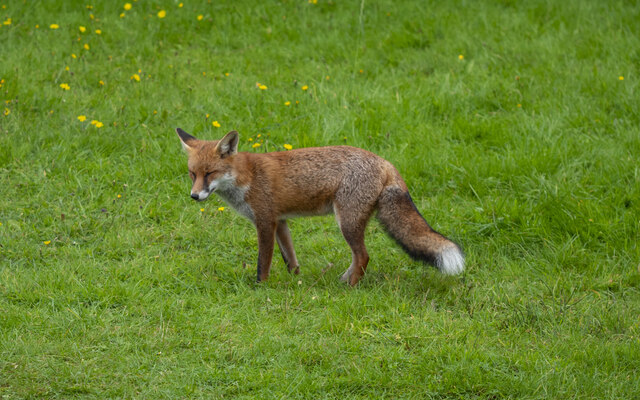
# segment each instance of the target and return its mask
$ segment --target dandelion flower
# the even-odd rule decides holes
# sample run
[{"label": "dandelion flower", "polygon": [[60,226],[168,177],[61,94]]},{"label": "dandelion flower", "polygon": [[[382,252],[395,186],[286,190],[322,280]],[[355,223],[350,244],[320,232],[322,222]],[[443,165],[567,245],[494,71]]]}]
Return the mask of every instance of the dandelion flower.
[{"label": "dandelion flower", "polygon": [[181,8],[183,7],[183,3],[179,3],[178,7]]},{"label": "dandelion flower", "polygon": [[11,110],[7,108],[5,108],[3,114],[5,115],[3,116],[8,116],[11,112]]},{"label": "dandelion flower", "polygon": [[64,90],[70,90],[70,86],[66,83],[63,83],[58,86]]},{"label": "dandelion flower", "polygon": [[45,245],[49,245],[51,242],[52,241],[48,240],[43,242]]},{"label": "dandelion flower", "polygon": [[85,50],[89,50],[90,48],[89,44],[87,44],[85,43],[83,47],[84,47]]},{"label": "dandelion flower", "polygon": [[624,76],[619,76],[619,80],[621,81],[624,80]]},{"label": "dandelion flower", "polygon": [[225,207],[220,207],[219,206],[218,211],[224,211]]},{"label": "dandelion flower", "polygon": [[57,24],[51,24],[50,27],[50,29],[54,29],[54,30],[59,28],[59,25]]},{"label": "dandelion flower", "polygon": [[99,80],[99,84],[100,86],[104,86],[105,83],[103,82],[105,81]]},{"label": "dandelion flower", "polygon": [[203,15],[198,15],[197,18],[198,21],[202,21],[203,19]]},{"label": "dandelion flower", "polygon": [[79,31],[82,33],[86,32],[86,27],[82,26],[79,26]]},{"label": "dandelion flower", "polygon": [[252,148],[256,148],[261,146],[261,143],[254,143],[252,146]]},{"label": "dandelion flower", "polygon": [[461,53],[458,57],[459,60],[463,60],[464,58],[464,57]]},{"label": "dandelion flower", "polygon": [[304,91],[308,90],[308,86],[307,85],[303,85],[305,86],[302,86],[302,90]]},{"label": "dandelion flower", "polygon": [[166,12],[165,10],[161,10],[157,13],[157,17],[162,19],[166,17]]},{"label": "dandelion flower", "polygon": [[130,3],[125,3],[124,6],[124,10],[128,11],[131,10],[132,6],[132,4]]},{"label": "dandelion flower", "polygon": [[118,193],[117,198],[121,198],[122,197],[120,193],[119,195]]},{"label": "dandelion flower", "polygon": [[3,23],[3,25],[10,25],[12,24],[12,20],[11,18],[7,18]]},{"label": "dandelion flower", "polygon": [[136,82],[140,82],[140,76],[136,73],[137,74],[133,74],[130,78],[131,80],[135,80]]},{"label": "dandelion flower", "polygon": [[119,15],[120,18],[124,18],[125,17],[125,13],[124,12]]},{"label": "dandelion flower", "polygon": [[213,121],[212,124],[214,127],[219,128],[221,127],[220,123],[216,120],[217,121]]},{"label": "dandelion flower", "polygon": [[522,106],[519,102],[517,105],[518,108],[521,108]]},{"label": "dandelion flower", "polygon": [[96,34],[101,35],[102,31],[100,29],[96,29],[95,32]]},{"label": "dandelion flower", "polygon": [[201,208],[200,211],[203,212],[206,210],[203,208]]},{"label": "dandelion flower", "polygon": [[259,85],[259,89],[262,90],[266,90],[267,88],[267,86],[265,85]]},{"label": "dandelion flower", "polygon": [[93,125],[97,128],[100,128],[104,126],[105,125],[101,122],[97,120],[92,120],[91,123]]},{"label": "dandelion flower", "polygon": [[87,118],[86,116],[82,115],[78,116],[77,118],[80,122],[84,122]]},{"label": "dandelion flower", "polygon": [[291,102],[289,101],[287,101],[283,104],[286,106],[290,106]]},{"label": "dandelion flower", "polygon": [[288,144],[284,144],[283,146],[286,150],[290,150],[292,149],[292,145]]},{"label": "dandelion flower", "polygon": [[78,57],[73,53],[72,52],[71,56],[74,60],[75,59]]}]

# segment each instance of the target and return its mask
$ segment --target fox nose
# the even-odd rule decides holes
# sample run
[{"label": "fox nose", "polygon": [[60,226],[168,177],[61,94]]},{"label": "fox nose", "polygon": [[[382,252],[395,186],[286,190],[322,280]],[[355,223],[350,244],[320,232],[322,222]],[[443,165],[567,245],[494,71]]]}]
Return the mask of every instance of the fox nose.
[{"label": "fox nose", "polygon": [[191,198],[195,200],[199,200],[199,194],[195,193],[192,193],[191,196]]}]

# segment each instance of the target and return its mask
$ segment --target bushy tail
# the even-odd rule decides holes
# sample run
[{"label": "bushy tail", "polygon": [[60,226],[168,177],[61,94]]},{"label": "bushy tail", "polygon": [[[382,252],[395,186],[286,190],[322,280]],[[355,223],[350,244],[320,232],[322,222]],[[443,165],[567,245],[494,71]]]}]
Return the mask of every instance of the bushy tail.
[{"label": "bushy tail", "polygon": [[408,192],[398,187],[391,186],[384,189],[378,200],[378,212],[377,217],[391,237],[414,259],[432,264],[445,274],[458,274],[464,270],[464,257],[459,246],[431,228],[418,211]]}]

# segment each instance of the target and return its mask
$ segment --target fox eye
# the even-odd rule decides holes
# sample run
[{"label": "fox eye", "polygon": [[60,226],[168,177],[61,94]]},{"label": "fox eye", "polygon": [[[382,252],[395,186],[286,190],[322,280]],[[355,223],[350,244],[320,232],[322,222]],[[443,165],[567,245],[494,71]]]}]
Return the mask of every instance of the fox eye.
[{"label": "fox eye", "polygon": [[196,176],[193,172],[189,171],[189,175],[193,182],[194,181],[195,181]]},{"label": "fox eye", "polygon": [[215,172],[213,171],[211,172],[209,172],[205,174],[205,179],[208,180],[210,176],[214,174]]}]

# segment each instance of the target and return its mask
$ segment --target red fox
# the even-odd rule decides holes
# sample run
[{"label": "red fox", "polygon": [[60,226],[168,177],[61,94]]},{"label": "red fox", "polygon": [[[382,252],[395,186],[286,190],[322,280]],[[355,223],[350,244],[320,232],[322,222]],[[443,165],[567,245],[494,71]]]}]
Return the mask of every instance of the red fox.
[{"label": "red fox", "polygon": [[258,238],[257,282],[268,279],[272,260],[275,239],[289,272],[299,274],[299,265],[286,219],[296,217],[334,213],[340,229],[352,252],[352,263],[340,279],[355,286],[365,272],[369,259],[364,240],[365,228],[372,214],[377,210],[377,217],[388,233],[412,258],[432,264],[445,274],[456,274],[464,271],[464,257],[459,246],[431,228],[414,205],[404,181],[394,166],[383,158],[363,149],[346,146],[307,148],[261,154],[238,152],[239,134],[235,131],[228,132],[221,140],[213,141],[198,140],[178,127],[177,132],[183,148],[188,153],[188,170],[193,183],[190,196],[195,200],[204,201],[213,191],[256,226]]}]

